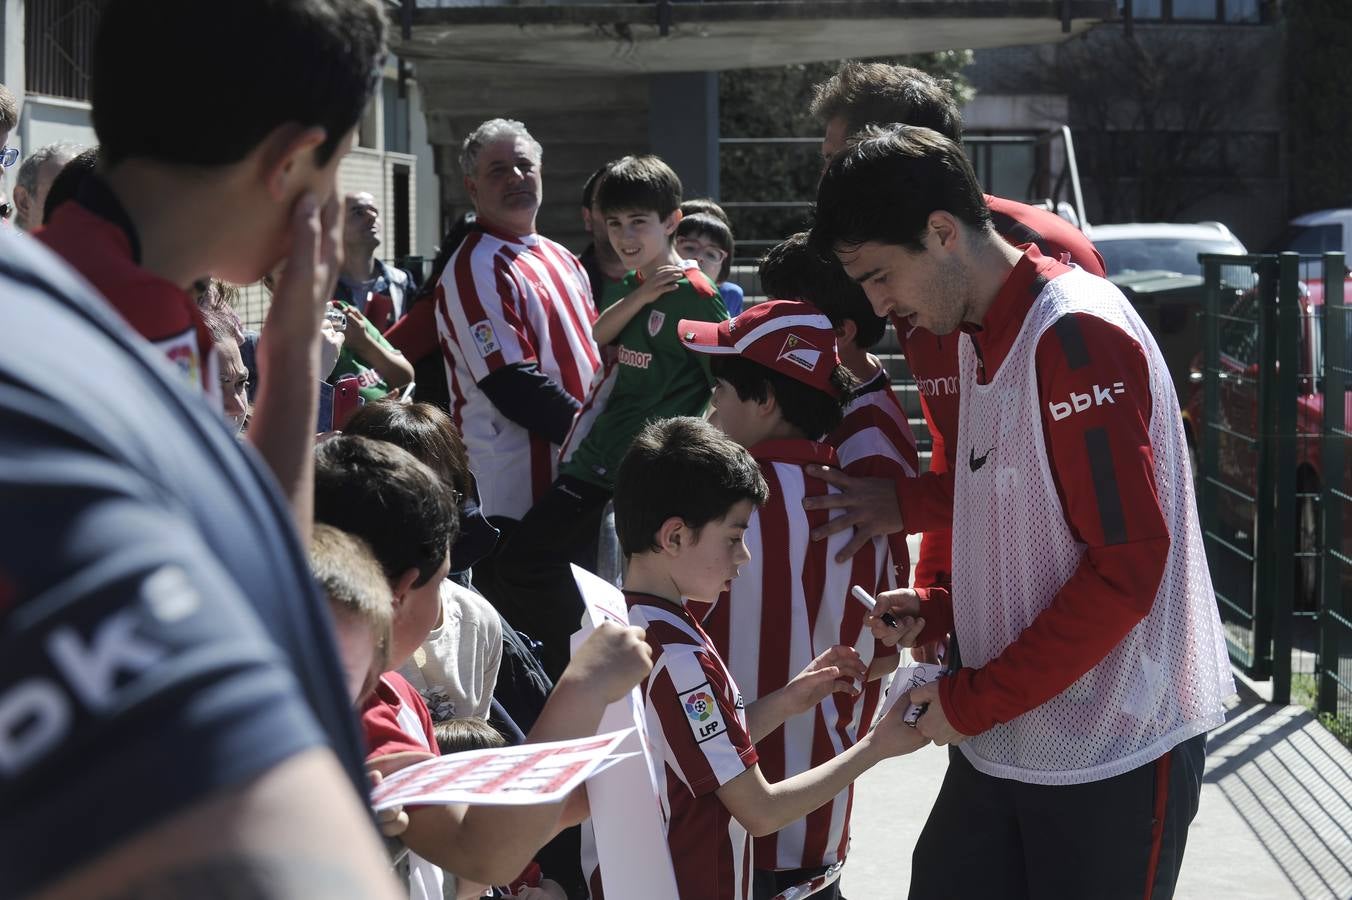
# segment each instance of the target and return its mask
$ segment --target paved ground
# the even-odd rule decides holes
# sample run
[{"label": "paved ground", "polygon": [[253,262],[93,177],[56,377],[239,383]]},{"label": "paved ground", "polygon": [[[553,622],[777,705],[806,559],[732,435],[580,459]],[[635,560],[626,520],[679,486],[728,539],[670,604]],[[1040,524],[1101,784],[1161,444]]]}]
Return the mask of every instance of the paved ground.
[{"label": "paved ground", "polygon": [[[1200,812],[1191,829],[1177,899],[1182,900],[1348,900],[1352,897],[1352,753],[1340,744],[1302,708],[1269,706],[1249,686],[1241,686],[1242,693],[1223,727],[1211,734]],[[908,757],[892,760],[868,773],[857,783],[852,851],[841,882],[848,900],[895,900],[906,896],[911,850],[939,788],[946,766],[946,750],[927,748]]]}]

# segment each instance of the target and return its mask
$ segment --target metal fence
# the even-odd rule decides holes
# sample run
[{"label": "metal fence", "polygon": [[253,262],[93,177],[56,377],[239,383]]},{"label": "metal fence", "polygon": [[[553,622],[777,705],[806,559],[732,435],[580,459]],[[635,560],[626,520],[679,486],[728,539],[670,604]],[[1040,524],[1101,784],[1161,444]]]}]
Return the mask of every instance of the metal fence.
[{"label": "metal fence", "polygon": [[[1341,254],[1306,257],[1287,255],[1203,256],[1204,286],[1200,401],[1190,397],[1184,404],[1194,442],[1198,494],[1204,539],[1232,661],[1253,679],[1272,679],[1274,702],[1291,702],[1293,675],[1309,680],[1317,709],[1340,723],[1352,722],[1352,555],[1346,542],[1352,535],[1352,458],[1348,453],[1350,326],[1344,292],[1345,264]],[[1334,729],[1347,741],[1347,726]]]}]

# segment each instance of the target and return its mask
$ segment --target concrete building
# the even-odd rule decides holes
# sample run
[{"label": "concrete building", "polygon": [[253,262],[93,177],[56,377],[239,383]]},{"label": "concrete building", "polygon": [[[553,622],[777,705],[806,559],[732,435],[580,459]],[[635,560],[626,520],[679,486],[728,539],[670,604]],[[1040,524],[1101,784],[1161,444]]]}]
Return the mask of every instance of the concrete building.
[{"label": "concrete building", "polygon": [[[24,153],[59,140],[88,146],[97,142],[90,118],[88,70],[100,5],[92,0],[0,0],[3,6],[3,31],[0,37],[0,79],[22,102],[22,115],[10,143]],[[342,191],[371,191],[381,208],[386,230],[380,255],[388,257],[433,256],[443,231],[439,215],[440,197],[418,85],[406,76],[401,83],[398,59],[388,65],[381,87],[361,122],[358,142],[341,165],[339,176]]]}]

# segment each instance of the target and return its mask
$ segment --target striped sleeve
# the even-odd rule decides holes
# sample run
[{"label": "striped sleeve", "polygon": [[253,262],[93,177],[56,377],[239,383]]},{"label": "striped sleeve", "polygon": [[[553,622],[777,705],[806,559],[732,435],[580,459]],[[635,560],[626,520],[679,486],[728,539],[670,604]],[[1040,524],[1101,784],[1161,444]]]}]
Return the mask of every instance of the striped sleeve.
[{"label": "striped sleeve", "polygon": [[648,696],[649,709],[656,714],[672,756],[673,767],[694,796],[699,797],[715,791],[757,763],[757,753],[743,722],[736,689],[721,666],[705,652],[692,646],[667,645],[660,660],[660,669],[650,677]]},{"label": "striped sleeve", "polygon": [[441,284],[443,292],[438,311],[438,330],[453,346],[453,352],[476,384],[503,367],[537,360],[537,348],[521,309],[521,293],[509,263],[492,240],[481,234],[472,234],[459,248],[446,268]]}]

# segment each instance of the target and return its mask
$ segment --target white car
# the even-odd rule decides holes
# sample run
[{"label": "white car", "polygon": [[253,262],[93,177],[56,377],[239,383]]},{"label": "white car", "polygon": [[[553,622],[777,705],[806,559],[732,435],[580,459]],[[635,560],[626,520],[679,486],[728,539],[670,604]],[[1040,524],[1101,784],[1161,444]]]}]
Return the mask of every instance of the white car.
[{"label": "white car", "polygon": [[1218,222],[1202,222],[1197,224],[1143,223],[1095,225],[1088,231],[1088,235],[1103,258],[1109,278],[1129,272],[1161,271],[1200,276],[1203,272],[1197,256],[1202,253],[1245,254],[1247,250],[1225,225]]},{"label": "white car", "polygon": [[1317,254],[1327,252],[1341,252],[1352,259],[1352,208],[1322,210],[1302,215],[1292,219],[1286,232],[1276,245],[1279,249],[1298,252],[1304,254]]}]

